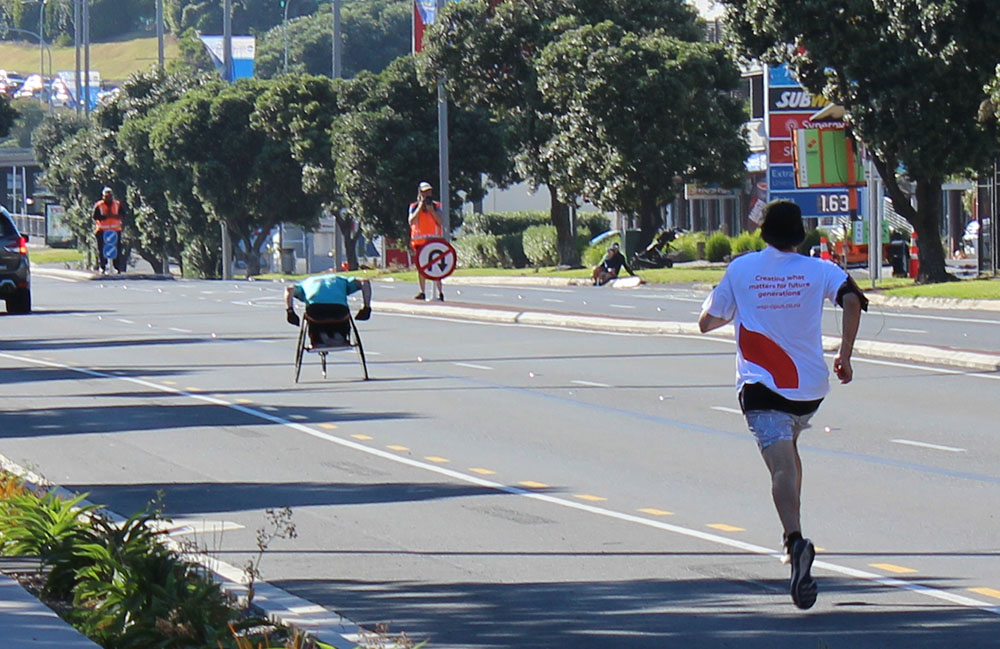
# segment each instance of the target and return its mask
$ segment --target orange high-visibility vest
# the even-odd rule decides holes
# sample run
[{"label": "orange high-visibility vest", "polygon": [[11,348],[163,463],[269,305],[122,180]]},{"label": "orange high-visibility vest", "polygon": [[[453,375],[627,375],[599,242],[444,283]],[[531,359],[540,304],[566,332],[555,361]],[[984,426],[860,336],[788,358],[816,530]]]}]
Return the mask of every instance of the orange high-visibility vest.
[{"label": "orange high-visibility vest", "polygon": [[[418,212],[417,218],[410,226],[410,230],[411,246],[415,248],[429,240],[443,238],[443,231],[431,211],[425,208]],[[442,209],[441,203],[434,201],[432,204],[434,208],[439,211]],[[417,202],[412,202],[409,207],[411,213],[417,206]]]},{"label": "orange high-visibility vest", "polygon": [[95,203],[95,209],[99,210],[101,215],[100,219],[95,221],[95,232],[100,232],[109,230],[122,232],[122,221],[119,215],[121,204],[119,200],[113,200],[110,206],[102,200]]}]

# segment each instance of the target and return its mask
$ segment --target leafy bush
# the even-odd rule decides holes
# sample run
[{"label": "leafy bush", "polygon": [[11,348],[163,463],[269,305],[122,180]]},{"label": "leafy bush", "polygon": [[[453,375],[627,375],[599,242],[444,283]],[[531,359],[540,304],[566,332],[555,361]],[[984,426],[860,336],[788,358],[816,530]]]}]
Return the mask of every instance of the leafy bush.
[{"label": "leafy bush", "polygon": [[535,225],[525,230],[522,238],[524,253],[531,264],[536,267],[557,265],[559,259],[557,243],[557,235],[555,226],[549,225]]},{"label": "leafy bush", "polygon": [[[823,231],[815,228],[806,232],[806,236],[802,244],[798,245],[798,252],[809,257],[812,247],[820,244],[820,238],[828,235]],[[831,245],[831,252],[832,250],[832,243]]]},{"label": "leafy bush", "polygon": [[522,268],[528,265],[528,260],[524,253],[521,236],[512,234],[508,235],[469,234],[458,238],[453,243],[457,254],[459,266],[470,268],[502,267],[507,268]]},{"label": "leafy bush", "polygon": [[611,226],[610,221],[603,213],[595,212],[586,212],[582,213],[577,211],[577,233],[581,235],[586,234],[587,241],[609,230]]},{"label": "leafy bush", "polygon": [[732,242],[732,254],[734,256],[748,252],[762,250],[766,245],[760,235],[759,229],[752,232],[745,231],[736,237]]},{"label": "leafy bush", "polygon": [[85,498],[86,493],[68,501],[58,498],[52,490],[42,498],[27,490],[11,495],[0,502],[0,556],[37,556],[50,571],[44,589],[47,595],[64,597],[71,593],[76,583],[76,572],[89,563],[75,554],[76,548],[93,540],[89,527],[79,517],[93,510],[94,506],[80,507],[79,503]]},{"label": "leafy bush", "polygon": [[470,214],[466,216],[462,229],[464,233],[471,234],[504,235],[514,234],[520,235],[531,226],[550,224],[550,218],[548,212],[538,211],[513,211],[511,212],[493,212],[478,214]]},{"label": "leafy bush", "polygon": [[731,255],[732,251],[731,242],[729,237],[721,231],[717,231],[710,235],[707,240],[705,246],[705,251],[708,261],[713,262],[722,262]]},{"label": "leafy bush", "polygon": [[687,232],[677,237],[672,245],[674,252],[669,256],[676,261],[692,261],[698,259],[698,243],[706,241],[706,234],[703,232]]}]

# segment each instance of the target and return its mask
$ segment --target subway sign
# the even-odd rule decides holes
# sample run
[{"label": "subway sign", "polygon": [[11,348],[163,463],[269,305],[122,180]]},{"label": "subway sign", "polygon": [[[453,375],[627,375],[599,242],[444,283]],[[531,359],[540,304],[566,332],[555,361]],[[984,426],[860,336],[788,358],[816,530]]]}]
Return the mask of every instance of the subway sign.
[{"label": "subway sign", "polygon": [[814,96],[801,88],[769,88],[769,110],[773,112],[796,111],[809,111],[816,112],[829,104],[829,100],[821,96]]}]

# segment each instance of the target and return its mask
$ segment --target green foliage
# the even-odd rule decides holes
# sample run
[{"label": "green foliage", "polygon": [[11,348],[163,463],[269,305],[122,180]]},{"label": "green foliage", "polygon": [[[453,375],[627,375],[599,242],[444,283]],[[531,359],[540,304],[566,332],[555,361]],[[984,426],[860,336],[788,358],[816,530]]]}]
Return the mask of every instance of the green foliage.
[{"label": "green foliage", "polygon": [[[342,77],[348,79],[356,77],[361,71],[382,72],[394,59],[410,54],[412,7],[405,2],[381,0],[367,0],[363,2],[344,3],[341,16],[343,46]],[[302,73],[331,76],[332,71],[331,51],[332,47],[331,11],[325,6],[319,10],[287,22],[288,73]],[[284,48],[286,41],[285,30],[279,22],[258,37],[255,61],[255,75],[261,78],[276,78],[284,73]]]},{"label": "green foliage", "polygon": [[699,243],[704,244],[707,237],[706,233],[702,232],[686,232],[676,238],[672,245],[674,251],[670,256],[677,261],[691,261],[699,259],[698,248]]},{"label": "green foliage", "polygon": [[732,255],[735,256],[743,253],[762,250],[767,246],[761,237],[758,229],[752,232],[745,231],[732,240]]},{"label": "green foliage", "polygon": [[556,265],[559,261],[556,228],[551,225],[538,225],[527,228],[523,234],[523,246],[525,255],[530,263],[536,267]]},{"label": "green foliage", "polygon": [[9,133],[11,128],[14,124],[19,115],[18,111],[12,107],[9,98],[5,95],[0,96],[0,138],[6,137]]},{"label": "green foliage", "polygon": [[588,241],[596,236],[605,232],[610,229],[610,219],[602,213],[594,212],[577,212],[577,230],[578,234],[587,235]]},{"label": "green foliage", "polygon": [[820,238],[827,235],[824,231],[815,228],[806,232],[806,236],[802,244],[797,249],[799,253],[809,257],[812,247],[820,244]]},{"label": "green foliage", "polygon": [[718,231],[711,234],[707,239],[705,243],[705,251],[708,261],[713,262],[720,262],[729,257],[732,251],[730,238],[721,231]]},{"label": "green foliage", "polygon": [[83,563],[75,554],[76,547],[90,539],[89,527],[81,521],[81,516],[94,510],[94,506],[81,507],[79,503],[85,498],[86,493],[68,501],[60,499],[52,490],[40,498],[29,490],[0,500],[0,556],[37,556],[50,571],[45,587],[47,593],[57,596],[64,596],[71,592],[76,580],[76,572]]},{"label": "green foliage", "polygon": [[503,235],[512,234],[521,235],[528,227],[536,225],[544,225],[549,223],[548,213],[537,211],[512,211],[510,212],[489,212],[478,214],[474,213],[466,216],[463,228],[464,232],[495,235]]},{"label": "green foliage", "polygon": [[[17,116],[9,130],[10,140],[8,144],[22,148],[27,148],[31,147],[32,132],[42,123],[45,117],[45,112],[38,101],[32,98],[25,98],[12,101],[13,108],[16,112]],[[0,114],[4,111],[0,106]],[[0,120],[4,119],[0,115]]]},{"label": "green foliage", "polygon": [[453,242],[458,258],[458,266],[464,268],[522,268],[528,265],[528,260],[524,252],[523,246],[522,235],[518,233],[500,235],[473,233],[456,238]]}]

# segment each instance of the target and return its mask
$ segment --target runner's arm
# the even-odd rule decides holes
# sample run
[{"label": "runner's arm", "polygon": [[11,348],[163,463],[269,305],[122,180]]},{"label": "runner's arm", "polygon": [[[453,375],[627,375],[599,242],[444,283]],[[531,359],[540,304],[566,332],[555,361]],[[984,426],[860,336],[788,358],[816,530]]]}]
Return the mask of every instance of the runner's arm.
[{"label": "runner's arm", "polygon": [[834,360],[834,370],[837,376],[843,384],[849,383],[853,377],[853,369],[850,361],[860,322],[862,307],[862,301],[858,294],[851,291],[842,296],[843,315],[842,320],[842,339],[838,354]]}]

